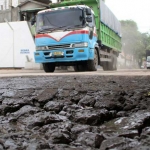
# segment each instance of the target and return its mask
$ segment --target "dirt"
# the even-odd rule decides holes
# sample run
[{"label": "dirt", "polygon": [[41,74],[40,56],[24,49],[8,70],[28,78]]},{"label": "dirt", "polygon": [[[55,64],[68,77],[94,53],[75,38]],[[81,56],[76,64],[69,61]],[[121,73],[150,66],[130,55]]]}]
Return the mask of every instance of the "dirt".
[{"label": "dirt", "polygon": [[129,77],[121,76],[45,76],[40,76],[36,77],[22,77],[0,78],[0,150],[81,150],[141,150],[150,150],[150,76],[127,76]]}]

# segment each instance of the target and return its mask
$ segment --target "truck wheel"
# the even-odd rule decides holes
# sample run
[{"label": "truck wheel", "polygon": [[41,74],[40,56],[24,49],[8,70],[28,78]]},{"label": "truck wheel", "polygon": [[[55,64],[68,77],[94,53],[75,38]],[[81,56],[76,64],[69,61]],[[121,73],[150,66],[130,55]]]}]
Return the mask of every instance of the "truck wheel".
[{"label": "truck wheel", "polygon": [[54,72],[55,68],[55,64],[51,63],[43,63],[43,68],[46,73],[50,72]]},{"label": "truck wheel", "polygon": [[78,65],[74,66],[74,70],[77,72],[82,71],[86,71],[86,65],[84,64],[80,64],[82,65]]},{"label": "truck wheel", "polygon": [[115,56],[115,59],[114,70],[117,70],[118,63],[117,62],[117,56]]},{"label": "truck wheel", "polygon": [[97,71],[98,61],[98,53],[96,49],[94,51],[94,60],[88,60],[87,63],[87,71]]},{"label": "truck wheel", "polygon": [[108,71],[108,64],[109,66],[108,62],[103,62],[103,69],[104,71]]},{"label": "truck wheel", "polygon": [[111,60],[112,58],[112,61],[110,62],[108,62],[108,70],[114,71],[112,70],[117,70],[117,57],[116,56],[112,56]]},{"label": "truck wheel", "polygon": [[77,72],[79,71],[78,65],[74,66],[72,67],[74,67],[74,71]]}]

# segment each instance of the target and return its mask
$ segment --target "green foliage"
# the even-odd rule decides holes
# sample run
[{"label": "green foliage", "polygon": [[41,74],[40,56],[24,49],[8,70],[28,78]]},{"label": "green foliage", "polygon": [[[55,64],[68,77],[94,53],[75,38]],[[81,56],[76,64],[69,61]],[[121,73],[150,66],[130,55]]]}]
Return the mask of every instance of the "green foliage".
[{"label": "green foliage", "polygon": [[121,21],[122,31],[122,48],[125,54],[133,55],[136,60],[142,59],[143,56],[145,56],[146,49],[150,49],[150,35],[146,33],[140,33],[138,30],[138,28],[136,22],[135,22],[131,20],[124,20],[126,21]]}]

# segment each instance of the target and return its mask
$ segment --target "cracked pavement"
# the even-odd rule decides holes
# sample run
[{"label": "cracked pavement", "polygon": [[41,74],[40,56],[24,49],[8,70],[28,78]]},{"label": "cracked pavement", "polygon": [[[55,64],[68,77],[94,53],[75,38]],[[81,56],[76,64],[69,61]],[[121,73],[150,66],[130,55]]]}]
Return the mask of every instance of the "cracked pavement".
[{"label": "cracked pavement", "polygon": [[150,150],[150,76],[87,76],[69,76],[46,76],[7,77],[0,78],[0,150],[49,150],[98,150],[96,149],[105,150]]}]

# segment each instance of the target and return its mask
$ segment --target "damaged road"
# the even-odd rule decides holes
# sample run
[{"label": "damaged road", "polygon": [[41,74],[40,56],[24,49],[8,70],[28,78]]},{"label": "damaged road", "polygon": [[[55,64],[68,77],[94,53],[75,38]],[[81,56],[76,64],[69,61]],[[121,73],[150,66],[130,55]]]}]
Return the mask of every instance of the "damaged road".
[{"label": "damaged road", "polygon": [[40,76],[36,77],[22,77],[0,78],[0,150],[67,150],[128,150],[150,150],[150,76],[127,76],[129,77],[119,76],[45,76]]}]

